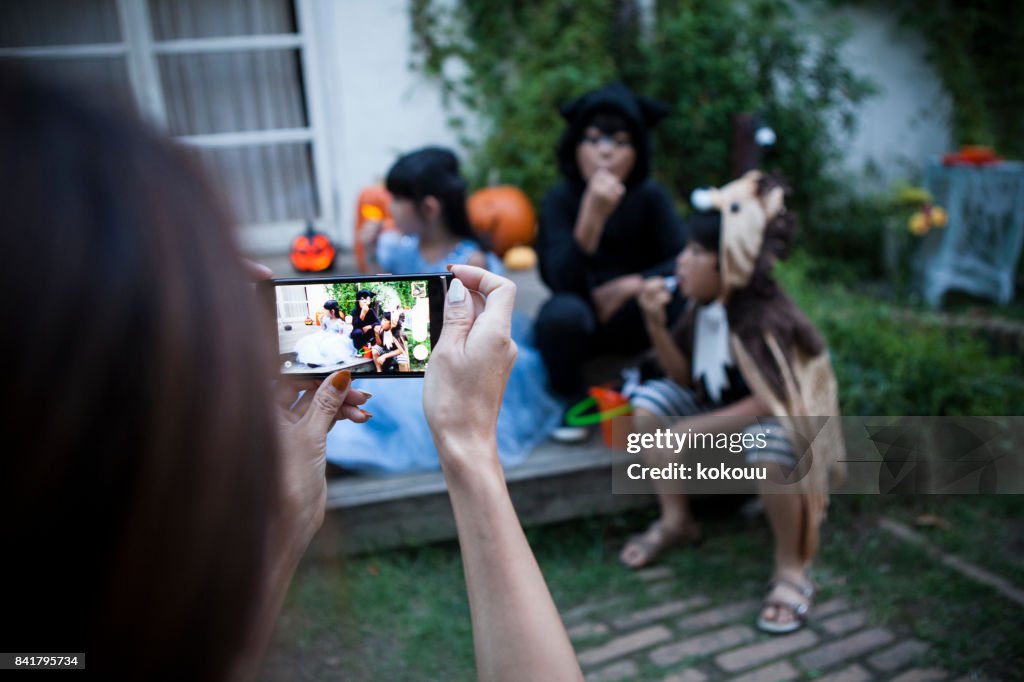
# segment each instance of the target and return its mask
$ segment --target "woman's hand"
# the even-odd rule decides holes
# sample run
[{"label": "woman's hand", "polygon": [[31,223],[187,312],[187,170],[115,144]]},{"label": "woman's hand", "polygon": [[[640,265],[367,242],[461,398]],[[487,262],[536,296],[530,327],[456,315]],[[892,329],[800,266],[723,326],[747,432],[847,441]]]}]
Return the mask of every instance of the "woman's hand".
[{"label": "woman's hand", "polygon": [[[372,415],[359,407],[367,401],[370,394],[351,388],[351,374],[346,369],[333,374],[322,382],[281,380],[275,391],[280,452],[282,457],[283,503],[281,520],[288,526],[287,532],[300,533],[296,540],[308,542],[322,523],[325,514],[326,494],[326,435],[338,419],[347,419],[360,423],[367,421]],[[299,391],[305,391],[300,398]]]},{"label": "woman's hand", "polygon": [[475,266],[457,265],[448,267],[455,276],[449,287],[441,336],[430,357],[424,385],[424,410],[443,464],[453,466],[473,463],[460,461],[466,457],[493,451],[496,443],[496,424],[505,387],[517,354],[516,344],[511,340],[511,323],[516,287],[510,280]]},{"label": "woman's hand", "polygon": [[439,454],[448,488],[460,544],[472,620],[478,679],[504,682],[515,680],[583,680],[577,660],[556,608],[512,506],[497,453],[496,425],[504,389],[518,352],[510,334],[516,286],[511,281],[472,265],[449,266],[455,277],[449,288],[442,333],[429,361],[424,388],[424,408]]},{"label": "woman's hand", "polygon": [[664,277],[651,277],[644,281],[638,300],[639,305],[648,324],[654,326],[665,327],[667,323],[666,308],[672,297],[666,287]]}]

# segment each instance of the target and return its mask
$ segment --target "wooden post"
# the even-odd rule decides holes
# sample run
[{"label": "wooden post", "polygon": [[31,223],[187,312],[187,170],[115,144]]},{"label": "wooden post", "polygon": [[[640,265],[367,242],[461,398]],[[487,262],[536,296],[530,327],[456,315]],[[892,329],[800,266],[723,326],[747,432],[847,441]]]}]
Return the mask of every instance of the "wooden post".
[{"label": "wooden post", "polygon": [[733,119],[732,164],[732,178],[737,178],[750,170],[758,168],[761,162],[762,150],[755,140],[755,134],[757,127],[757,118],[754,113],[744,112],[735,115]]}]

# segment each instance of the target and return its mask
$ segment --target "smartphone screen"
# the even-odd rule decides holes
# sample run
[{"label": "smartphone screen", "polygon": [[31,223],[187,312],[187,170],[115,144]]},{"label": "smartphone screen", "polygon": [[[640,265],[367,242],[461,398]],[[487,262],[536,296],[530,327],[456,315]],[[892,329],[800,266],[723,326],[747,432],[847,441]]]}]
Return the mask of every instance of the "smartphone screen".
[{"label": "smartphone screen", "polygon": [[265,289],[268,303],[274,307],[278,345],[279,371],[284,375],[323,377],[343,368],[363,378],[423,377],[431,352],[440,334],[443,318],[443,309],[450,273],[414,275],[295,278],[272,280]]}]

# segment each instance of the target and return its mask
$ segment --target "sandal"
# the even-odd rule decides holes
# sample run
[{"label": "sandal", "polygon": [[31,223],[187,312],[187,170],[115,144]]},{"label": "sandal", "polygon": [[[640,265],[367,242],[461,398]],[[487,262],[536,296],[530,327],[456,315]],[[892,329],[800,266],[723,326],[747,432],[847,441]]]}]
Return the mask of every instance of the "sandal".
[{"label": "sandal", "polygon": [[[631,536],[627,541],[620,555],[620,561],[629,568],[638,569],[646,567],[652,564],[666,551],[674,547],[699,544],[702,540],[702,535],[699,525],[692,521],[681,530],[667,533],[662,521],[658,519],[643,533]],[[640,549],[640,557],[634,561],[627,561],[626,556],[631,550],[636,548]]]},{"label": "sandal", "polygon": [[[756,623],[757,628],[762,631],[773,634],[784,634],[793,632],[803,627],[812,602],[815,590],[812,584],[808,583],[802,584],[780,577],[776,577],[769,584],[769,594],[763,602],[761,612],[758,616]],[[795,601],[786,601],[770,597],[780,585],[787,587],[804,597],[805,602]],[[793,614],[793,618],[782,623],[778,619],[784,608]],[[776,612],[775,618],[769,619],[765,617],[764,610],[770,606],[775,608]]]}]

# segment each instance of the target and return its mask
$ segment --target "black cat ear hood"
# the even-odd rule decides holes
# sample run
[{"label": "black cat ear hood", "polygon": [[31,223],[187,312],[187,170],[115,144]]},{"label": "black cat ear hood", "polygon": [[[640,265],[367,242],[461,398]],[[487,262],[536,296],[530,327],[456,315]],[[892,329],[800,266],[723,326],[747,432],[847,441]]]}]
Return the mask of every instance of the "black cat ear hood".
[{"label": "black cat ear hood", "polygon": [[651,153],[648,131],[672,111],[669,106],[661,102],[636,95],[621,82],[616,82],[599,89],[591,91],[561,107],[559,111],[568,124],[557,146],[557,156],[561,173],[573,183],[583,183],[576,161],[576,148],[582,138],[585,127],[597,112],[614,112],[623,116],[626,120],[636,153],[636,161],[633,169],[626,179],[626,186],[632,186],[645,180],[649,174]]}]

